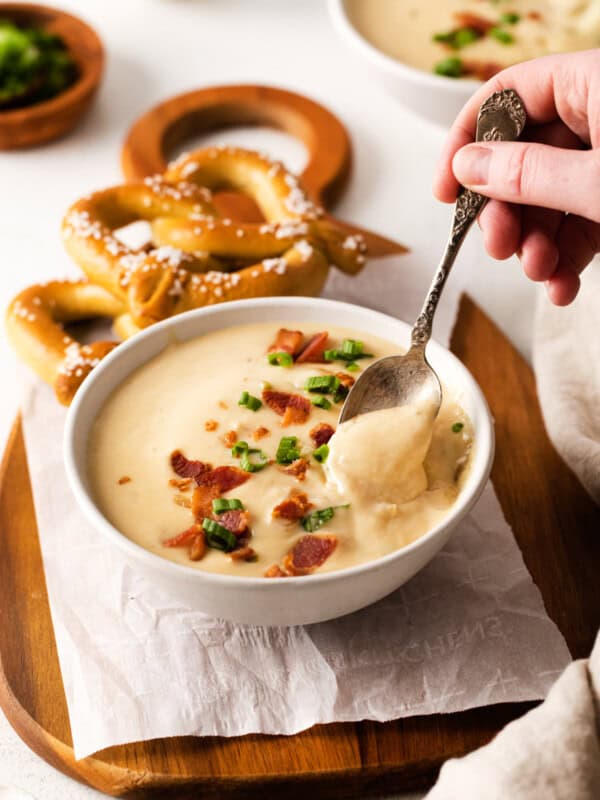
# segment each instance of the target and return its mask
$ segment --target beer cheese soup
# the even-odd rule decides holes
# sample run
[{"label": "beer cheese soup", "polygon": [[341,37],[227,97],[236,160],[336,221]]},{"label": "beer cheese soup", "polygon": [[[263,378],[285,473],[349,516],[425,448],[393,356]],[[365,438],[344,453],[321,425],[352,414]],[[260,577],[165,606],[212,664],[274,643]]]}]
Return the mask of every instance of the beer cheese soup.
[{"label": "beer cheese soup", "polygon": [[427,407],[408,407],[372,412],[336,426],[341,406],[357,375],[376,358],[397,352],[397,346],[374,336],[332,326],[325,332],[311,324],[279,325],[261,323],[224,329],[183,343],[174,343],[127,378],[111,395],[95,420],[89,444],[89,474],[97,504],[112,524],[131,540],[160,556],[210,572],[249,576],[285,577],[341,569],[378,558],[419,538],[447,515],[460,490],[471,449],[472,427],[451,387],[445,387],[440,414]]},{"label": "beer cheese soup", "polygon": [[345,0],[348,16],[357,30],[372,44],[384,53],[413,67],[455,78],[470,77],[486,80],[500,70],[512,64],[546,54],[593,48],[600,45],[600,1],[591,0]]}]

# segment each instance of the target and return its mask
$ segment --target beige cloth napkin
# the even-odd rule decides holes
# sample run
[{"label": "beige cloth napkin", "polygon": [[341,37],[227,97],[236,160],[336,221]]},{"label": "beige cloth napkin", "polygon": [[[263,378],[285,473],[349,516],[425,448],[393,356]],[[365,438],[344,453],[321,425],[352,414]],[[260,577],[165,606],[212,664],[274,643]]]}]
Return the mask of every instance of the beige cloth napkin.
[{"label": "beige cloth napkin", "polygon": [[573,662],[554,685],[543,704],[509,725],[488,745],[461,759],[450,760],[443,766],[438,783],[427,796],[426,800],[541,800],[597,800],[600,796],[600,639],[599,635],[590,659]]},{"label": "beige cloth napkin", "polygon": [[582,276],[582,288],[576,302],[565,308],[558,308],[551,305],[545,296],[540,298],[535,321],[533,345],[533,357],[539,395],[546,427],[555,447],[595,501],[600,504],[600,262],[595,261]]}]

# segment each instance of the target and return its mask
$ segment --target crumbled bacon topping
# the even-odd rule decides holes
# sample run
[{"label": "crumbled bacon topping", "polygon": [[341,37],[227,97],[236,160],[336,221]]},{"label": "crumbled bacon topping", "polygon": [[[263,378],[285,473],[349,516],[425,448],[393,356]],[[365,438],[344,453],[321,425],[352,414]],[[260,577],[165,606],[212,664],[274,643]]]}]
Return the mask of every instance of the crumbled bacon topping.
[{"label": "crumbled bacon topping", "polygon": [[280,518],[292,522],[299,521],[313,506],[304,492],[293,490],[288,497],[280,503],[273,509],[272,514],[273,518]]},{"label": "crumbled bacon topping", "polygon": [[300,481],[304,481],[309,464],[308,460],[304,458],[298,458],[288,465],[280,467],[280,471],[286,474],[294,476]]},{"label": "crumbled bacon topping", "polygon": [[276,413],[283,417],[282,422],[282,428],[292,424],[303,424],[308,419],[311,409],[311,405],[310,400],[300,395],[271,390],[264,390],[262,393],[263,402]]},{"label": "crumbled bacon topping", "polygon": [[290,575],[306,575],[323,564],[336,548],[338,540],[336,536],[303,535],[286,556],[283,563],[284,568]]},{"label": "crumbled bacon topping", "polygon": [[192,485],[192,478],[185,478],[179,479],[175,478],[171,478],[169,481],[169,486],[176,488],[180,491],[183,492],[187,491]]},{"label": "crumbled bacon topping", "polygon": [[206,553],[207,548],[205,532],[199,525],[194,527],[201,528],[192,541],[189,552],[189,558],[193,561],[198,561],[202,559]]},{"label": "crumbled bacon topping", "polygon": [[218,515],[213,515],[213,518],[221,525],[238,537],[245,535],[248,531],[248,526],[250,514],[247,510],[233,509],[224,512]]},{"label": "crumbled bacon topping", "polygon": [[329,335],[328,332],[319,332],[311,337],[305,346],[298,355],[296,359],[296,363],[322,363],[324,360],[323,354],[325,349],[327,349],[327,344]]},{"label": "crumbled bacon topping", "polygon": [[466,61],[463,60],[463,76],[471,76],[482,81],[486,81],[490,79],[495,75],[502,70],[502,66],[495,62],[488,62],[472,60]]},{"label": "crumbled bacon topping", "polygon": [[245,546],[232,551],[229,554],[230,559],[234,561],[253,561],[257,560],[257,554],[255,550],[251,547]]},{"label": "crumbled bacon topping", "polygon": [[310,430],[310,436],[316,447],[327,444],[335,432],[335,430],[329,423],[319,423]]},{"label": "crumbled bacon topping", "polygon": [[282,328],[277,333],[275,340],[269,347],[268,352],[286,352],[292,355],[296,355],[301,349],[304,336],[301,331],[295,331]]},{"label": "crumbled bacon topping", "polygon": [[199,486],[213,486],[221,493],[227,492],[245,483],[249,478],[251,474],[235,466],[220,466],[214,469],[211,469],[202,473],[196,477],[196,481]]},{"label": "crumbled bacon topping", "polygon": [[218,423],[217,421],[213,419],[208,419],[210,420],[205,421],[204,425],[205,429],[207,432],[211,432],[217,429],[218,427]]},{"label": "crumbled bacon topping", "polygon": [[123,485],[128,483],[132,481],[132,477],[125,475],[118,479],[118,483],[119,485]]},{"label": "crumbled bacon topping", "polygon": [[459,28],[469,28],[476,32],[479,36],[483,36],[492,28],[497,24],[494,21],[470,12],[455,12],[453,16],[456,20]]},{"label": "crumbled bacon topping", "polygon": [[195,518],[200,521],[206,517],[210,517],[212,513],[212,501],[220,496],[220,492],[217,486],[197,486],[194,491],[192,498],[192,502],[191,506],[192,512]]},{"label": "crumbled bacon topping", "polygon": [[174,502],[178,505],[187,508],[191,508],[192,502],[190,498],[182,494],[178,494],[173,497]]},{"label": "crumbled bacon topping", "polygon": [[335,376],[336,376],[342,385],[349,389],[353,386],[355,382],[355,378],[349,374],[344,372],[337,372]]},{"label": "crumbled bacon topping", "polygon": [[230,407],[229,406],[225,401],[221,400],[220,400],[218,404],[222,409],[226,410]]},{"label": "crumbled bacon topping", "polygon": [[190,543],[202,530],[201,524],[193,524],[192,526],[175,536],[168,539],[163,542],[163,545],[170,548],[183,546]]},{"label": "crumbled bacon topping", "polygon": [[197,460],[190,460],[186,458],[180,450],[174,450],[170,457],[171,467],[178,476],[184,478],[196,478],[203,473],[211,470],[211,465]]},{"label": "crumbled bacon topping", "polygon": [[268,568],[263,575],[263,577],[270,578],[284,577],[288,577],[287,573],[286,573],[276,564],[274,564]]},{"label": "crumbled bacon topping", "polygon": [[226,432],[222,438],[224,443],[226,447],[231,448],[236,442],[238,438],[237,432],[233,430],[229,430],[231,431]]},{"label": "crumbled bacon topping", "polygon": [[252,434],[253,440],[257,441],[271,434],[270,433],[269,429],[263,426],[258,427]]}]

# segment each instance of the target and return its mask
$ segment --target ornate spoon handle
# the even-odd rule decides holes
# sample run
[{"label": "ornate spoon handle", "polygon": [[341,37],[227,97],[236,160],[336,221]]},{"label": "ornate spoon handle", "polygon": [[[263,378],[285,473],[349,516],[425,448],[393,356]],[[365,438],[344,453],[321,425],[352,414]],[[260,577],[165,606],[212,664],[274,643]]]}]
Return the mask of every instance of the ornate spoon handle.
[{"label": "ornate spoon handle", "polygon": [[[431,284],[421,311],[413,327],[411,338],[411,347],[424,348],[431,336],[434,316],[442,290],[468,231],[487,201],[486,197],[463,187],[459,191],[455,207],[452,227],[445,251]],[[514,90],[506,89],[490,96],[480,108],[477,121],[476,141],[514,141],[520,136],[526,123],[526,114],[522,101]]]}]

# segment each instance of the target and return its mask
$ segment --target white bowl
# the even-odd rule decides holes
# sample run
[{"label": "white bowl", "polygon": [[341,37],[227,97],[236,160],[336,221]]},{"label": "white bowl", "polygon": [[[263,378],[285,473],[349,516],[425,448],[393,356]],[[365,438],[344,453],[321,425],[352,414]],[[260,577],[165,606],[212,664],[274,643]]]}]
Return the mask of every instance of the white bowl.
[{"label": "white bowl", "polygon": [[358,31],[348,13],[345,0],[328,0],[329,12],[335,29],[342,38],[368,65],[372,74],[378,79],[390,94],[416,113],[436,123],[448,127],[472,94],[482,85],[480,81],[469,79],[454,79],[427,72],[410,66],[385,54],[375,46]]},{"label": "white bowl", "polygon": [[136,369],[160,353],[173,339],[183,341],[223,328],[256,322],[307,321],[344,326],[398,343],[399,349],[406,349],[410,341],[410,327],[405,323],[369,309],[324,299],[287,297],[256,299],[225,303],[188,312],[153,325],[113,350],[85,380],[69,410],[65,429],[64,452],[67,473],[73,493],[84,514],[101,536],[113,544],[136,571],[191,607],[211,615],[239,622],[266,625],[288,625],[312,623],[344,615],[375,602],[399,587],[425,566],[448,540],[452,532],[478,499],[488,479],[494,451],[493,425],[484,397],[471,375],[455,356],[434,341],[428,345],[428,357],[443,381],[459,390],[461,402],[473,424],[475,444],[471,466],[461,493],[445,519],[425,535],[402,549],[371,562],[335,572],[283,579],[241,577],[208,573],[196,568],[180,565],[149,552],[120,533],[104,516],[95,503],[87,472],[87,448],[93,423],[108,396]]}]

